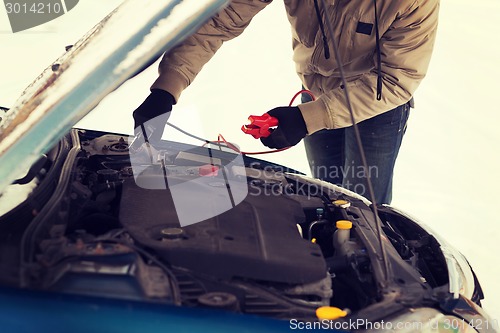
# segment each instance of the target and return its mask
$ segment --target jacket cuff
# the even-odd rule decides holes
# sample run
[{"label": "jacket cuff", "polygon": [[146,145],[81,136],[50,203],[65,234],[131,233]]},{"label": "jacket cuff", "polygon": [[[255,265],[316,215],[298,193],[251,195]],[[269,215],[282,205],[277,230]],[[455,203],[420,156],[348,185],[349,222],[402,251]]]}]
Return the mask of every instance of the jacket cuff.
[{"label": "jacket cuff", "polygon": [[330,119],[329,118],[327,108],[323,101],[320,99],[318,100],[298,105],[303,117],[307,127],[308,136],[313,133],[326,128],[332,128]]},{"label": "jacket cuff", "polygon": [[169,92],[173,96],[175,100],[174,105],[178,101],[182,92],[186,89],[189,84],[188,80],[184,75],[179,72],[175,70],[169,69],[162,69],[162,72],[150,88],[151,89],[160,89]]}]

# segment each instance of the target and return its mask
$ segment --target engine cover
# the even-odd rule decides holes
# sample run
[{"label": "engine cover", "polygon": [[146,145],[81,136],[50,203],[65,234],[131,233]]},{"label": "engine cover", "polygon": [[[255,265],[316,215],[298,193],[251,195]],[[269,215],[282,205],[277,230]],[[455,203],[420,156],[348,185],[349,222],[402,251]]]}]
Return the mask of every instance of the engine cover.
[{"label": "engine cover", "polygon": [[[219,278],[229,279],[236,277],[266,281],[296,284],[310,283],[324,279],[327,274],[326,264],[319,246],[302,238],[297,229],[296,224],[305,221],[304,213],[299,203],[285,195],[275,194],[271,195],[262,193],[249,186],[248,196],[235,207],[217,216],[192,225],[181,227],[176,212],[171,193],[168,188],[163,190],[147,189],[137,186],[133,179],[129,179],[124,182],[119,215],[122,225],[136,241],[153,250],[164,260],[174,266],[186,268],[193,271]],[[197,202],[193,201],[192,209],[197,210]],[[187,195],[186,200],[193,200]]]}]

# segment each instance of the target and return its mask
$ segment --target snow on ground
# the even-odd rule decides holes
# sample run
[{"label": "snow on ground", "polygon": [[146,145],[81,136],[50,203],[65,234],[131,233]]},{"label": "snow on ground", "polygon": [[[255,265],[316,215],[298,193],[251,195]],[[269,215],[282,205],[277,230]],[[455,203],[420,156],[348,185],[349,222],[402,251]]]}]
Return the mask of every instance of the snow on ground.
[{"label": "snow on ground", "polygon": [[[496,128],[500,119],[497,97],[499,84],[494,80],[500,76],[500,46],[497,42],[500,31],[500,2],[496,0],[442,0],[438,38],[429,73],[416,94],[417,107],[412,113],[395,172],[394,205],[427,224],[465,254],[478,275],[486,295],[485,308],[495,319],[500,317],[497,255],[500,251],[500,220],[495,211],[498,199],[500,161],[497,156],[500,133]],[[261,114],[276,106],[287,105],[293,95],[300,87],[291,58],[290,35],[282,2],[277,0],[257,16],[242,36],[226,44],[185,92],[169,120],[196,135],[215,140],[219,132],[248,152],[262,150],[260,143],[239,130],[249,114]],[[63,52],[65,45],[72,44],[121,0],[85,0],[62,18],[22,33],[11,34],[5,11],[0,10],[0,43],[2,50],[0,69],[0,106],[11,106],[19,94],[46,66]],[[106,98],[79,126],[130,133],[132,126],[131,112],[147,96],[149,87],[156,77],[156,64]],[[307,172],[308,168],[302,144],[285,152],[269,155],[264,158]],[[165,137],[190,142],[189,138],[169,130]]]}]

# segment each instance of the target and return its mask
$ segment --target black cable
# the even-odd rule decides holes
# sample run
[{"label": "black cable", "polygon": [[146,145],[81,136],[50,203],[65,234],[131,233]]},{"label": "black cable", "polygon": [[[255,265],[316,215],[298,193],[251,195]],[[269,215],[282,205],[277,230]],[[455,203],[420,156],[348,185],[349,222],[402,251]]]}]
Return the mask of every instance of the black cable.
[{"label": "black cable", "polygon": [[174,125],[169,122],[167,122],[167,125],[188,136],[203,142],[208,144],[212,143],[214,143],[210,141],[200,137],[194,135]]},{"label": "black cable", "polygon": [[[343,89],[346,100],[347,107],[349,112],[355,135],[356,141],[359,151],[363,166],[368,171],[368,165],[357,123],[356,123],[353,111],[345,75],[338,47],[335,40],[333,40],[333,48],[335,57],[339,67],[339,72],[342,84],[345,88]],[[373,186],[370,177],[369,173],[367,173],[367,185],[370,199],[372,203],[372,210],[377,228],[377,233],[384,266],[384,281],[382,281],[383,286],[387,285],[389,270],[387,260],[387,256],[382,238],[382,234],[380,222]],[[334,39],[333,27],[330,21],[326,19],[327,27],[332,39]],[[321,0],[322,8],[326,8],[325,0]]]},{"label": "black cable", "polygon": [[[203,142],[206,144],[210,144],[215,146],[219,148],[220,151],[225,151],[220,148],[226,148],[230,149],[239,153],[241,153],[230,147],[227,144],[219,142],[212,141],[199,137],[188,132],[171,123],[167,122],[167,125],[186,135],[195,139]],[[206,148],[209,149],[214,149],[212,148]]]},{"label": "black cable", "polygon": [[377,100],[381,101],[382,93],[382,82],[381,61],[380,36],[379,30],[378,15],[376,0],[373,0],[374,5],[375,17],[375,24],[376,42],[377,64]]},{"label": "black cable", "polygon": [[314,4],[316,13],[319,23],[320,28],[322,35],[323,41],[324,53],[325,59],[329,59],[330,55],[328,41],[325,31],[321,13],[318,3],[318,0],[314,0]]},{"label": "black cable", "polygon": [[312,230],[314,226],[319,225],[326,224],[330,223],[330,221],[326,219],[321,219],[323,220],[317,220],[313,222],[309,225],[308,232],[308,240],[311,241],[312,239]]}]

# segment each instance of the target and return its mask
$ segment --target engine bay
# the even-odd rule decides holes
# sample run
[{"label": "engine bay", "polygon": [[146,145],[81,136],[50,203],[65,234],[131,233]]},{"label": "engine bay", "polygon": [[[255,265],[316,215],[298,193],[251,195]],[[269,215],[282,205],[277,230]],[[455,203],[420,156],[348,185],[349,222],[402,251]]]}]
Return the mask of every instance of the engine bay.
[{"label": "engine bay", "polygon": [[[234,152],[167,142],[155,151],[156,162],[142,168],[139,177],[130,156],[126,137],[110,134],[97,136],[96,132],[80,130],[73,137],[73,145],[78,148],[63,200],[59,202],[59,209],[44,217],[35,230],[24,237],[26,266],[22,280],[24,287],[67,293],[171,304],[193,307],[206,307],[279,318],[312,319],[319,306],[333,306],[354,313],[377,303],[382,299],[378,278],[379,266],[372,260],[378,256],[374,248],[376,237],[369,219],[370,208],[367,200],[320,181],[312,181],[295,171],[263,161],[245,157],[242,165],[234,165]],[[404,264],[396,273],[402,285],[415,283],[423,290],[447,284],[446,270],[442,256],[437,256],[438,248],[423,231],[399,218],[390,223],[390,213],[382,211],[385,232],[393,255]],[[181,198],[186,211],[202,221],[185,225],[177,203]],[[221,212],[215,209],[224,193],[230,194],[232,204]],[[242,183],[247,192],[238,199],[235,191]],[[433,256],[432,264],[418,259]],[[180,191],[174,189],[189,183],[193,185]],[[231,183],[227,179],[236,179],[239,184]]]}]

